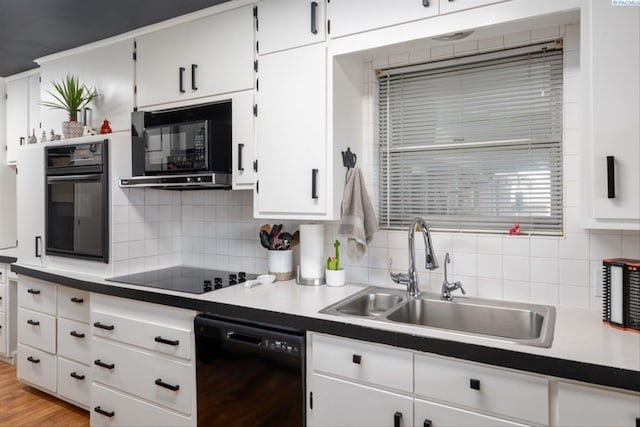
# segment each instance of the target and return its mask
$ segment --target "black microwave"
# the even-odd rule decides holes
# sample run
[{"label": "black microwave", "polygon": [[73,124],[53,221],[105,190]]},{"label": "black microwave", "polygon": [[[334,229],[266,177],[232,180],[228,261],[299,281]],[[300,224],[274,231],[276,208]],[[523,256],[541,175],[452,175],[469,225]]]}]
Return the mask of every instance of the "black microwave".
[{"label": "black microwave", "polygon": [[223,182],[230,181],[231,171],[231,157],[232,133],[231,129],[232,109],[231,101],[185,108],[152,112],[136,111],[132,113],[132,176],[137,177],[154,177],[166,182],[178,182],[182,176],[185,182],[199,180],[214,176]]}]

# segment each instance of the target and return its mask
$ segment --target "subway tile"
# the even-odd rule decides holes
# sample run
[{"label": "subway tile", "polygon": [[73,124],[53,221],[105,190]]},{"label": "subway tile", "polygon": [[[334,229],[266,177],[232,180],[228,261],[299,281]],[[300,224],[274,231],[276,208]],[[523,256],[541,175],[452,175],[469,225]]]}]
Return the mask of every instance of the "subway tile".
[{"label": "subway tile", "polygon": [[559,279],[560,285],[567,285],[580,286],[588,288],[590,287],[589,260],[559,259]]},{"label": "subway tile", "polygon": [[119,205],[115,206],[112,206],[112,213],[113,217],[112,220],[114,224],[125,224],[129,223],[129,213],[130,207],[127,205],[124,206]]},{"label": "subway tile", "polygon": [[495,37],[481,39],[478,41],[478,45],[479,51],[495,50],[504,48],[504,36],[497,36]]},{"label": "subway tile", "polygon": [[453,234],[453,251],[457,253],[477,253],[477,239],[476,235],[468,234]]},{"label": "subway tile", "polygon": [[389,65],[400,64],[405,64],[409,62],[409,60],[410,56],[408,52],[404,53],[403,53],[392,55],[391,54],[388,58]]},{"label": "subway tile", "polygon": [[532,257],[530,264],[531,272],[530,277],[531,281],[541,283],[558,284],[559,278],[559,273],[558,258],[544,258]]},{"label": "subway tile", "polygon": [[557,305],[559,301],[559,286],[556,284],[543,283],[531,282],[530,287],[530,302],[540,304],[544,304]]},{"label": "subway tile", "polygon": [[494,279],[482,278],[479,277],[477,280],[477,293],[478,297],[494,299],[502,299],[503,297],[502,280],[498,279]]},{"label": "subway tile", "polygon": [[553,258],[558,257],[559,251],[559,239],[556,237],[532,237],[530,240],[530,248],[532,257],[544,257]]},{"label": "subway tile", "polygon": [[477,253],[480,254],[487,255],[491,254],[496,255],[502,255],[502,238],[498,236],[493,236],[479,235],[477,238]]},{"label": "subway tile", "polygon": [[629,231],[623,233],[622,242],[622,247],[623,257],[635,259],[640,259],[640,232]]},{"label": "subway tile", "polygon": [[504,35],[504,43],[505,47],[516,46],[521,45],[531,40],[531,31],[522,31],[522,32],[507,34]]},{"label": "subway tile", "polygon": [[112,259],[114,262],[126,260],[129,258],[129,242],[123,242],[119,243],[113,243],[113,250]]},{"label": "subway tile", "polygon": [[513,256],[503,255],[503,264],[502,268],[503,274],[503,279],[505,283],[509,280],[524,281],[529,281],[530,279],[529,262],[530,258],[525,256]]},{"label": "subway tile", "polygon": [[428,49],[417,49],[419,50],[414,50],[410,52],[409,53],[409,61],[413,63],[422,62],[426,62],[429,58],[430,60],[430,50]]},{"label": "subway tile", "polygon": [[[459,275],[472,276],[476,276],[477,272],[477,258],[475,253],[456,253],[454,258],[452,256],[451,267],[450,272],[454,275],[450,277],[456,277]],[[444,268],[444,258],[442,258],[440,262],[441,267]]]},{"label": "subway tile", "polygon": [[451,45],[437,46],[432,47],[430,51],[432,60],[433,59],[440,58],[452,57],[454,54],[454,49],[453,44],[449,44]]},{"label": "subway tile", "polygon": [[552,38],[559,37],[560,35],[560,26],[553,26],[549,27],[536,29],[531,30],[531,40],[548,40]]},{"label": "subway tile", "polygon": [[594,260],[600,260],[607,258],[621,257],[623,252],[622,241],[622,232],[609,232],[605,233],[597,232],[592,232],[590,235],[589,247],[590,251],[589,255],[589,259]]},{"label": "subway tile", "polygon": [[519,236],[503,236],[503,254],[506,256],[530,256],[530,239],[525,236]]},{"label": "subway tile", "polygon": [[162,190],[152,189],[145,189],[144,196],[144,204],[147,205],[158,205],[159,203],[159,191],[161,191]]},{"label": "subway tile", "polygon": [[472,40],[470,41],[458,42],[454,44],[454,53],[456,56],[460,55],[473,53],[477,53],[479,48],[478,40]]},{"label": "subway tile", "polygon": [[129,241],[129,224],[114,224],[112,230],[112,238],[114,243],[120,243]]},{"label": "subway tile", "polygon": [[502,279],[502,255],[494,254],[485,254],[479,252],[477,256],[477,276],[487,278]]},{"label": "subway tile", "polygon": [[589,235],[585,233],[566,233],[564,239],[559,240],[559,257],[563,259],[574,259],[585,260],[589,258]]},{"label": "subway tile", "polygon": [[507,300],[520,301],[526,302],[530,301],[530,285],[528,281],[524,282],[511,280],[512,281],[504,281],[503,286],[503,298]]},{"label": "subway tile", "polygon": [[349,277],[349,283],[368,284],[369,282],[369,271],[367,267],[361,267],[351,266],[348,271]]},{"label": "subway tile", "polygon": [[563,306],[589,307],[589,288],[577,286],[561,285],[559,288],[559,304]]}]

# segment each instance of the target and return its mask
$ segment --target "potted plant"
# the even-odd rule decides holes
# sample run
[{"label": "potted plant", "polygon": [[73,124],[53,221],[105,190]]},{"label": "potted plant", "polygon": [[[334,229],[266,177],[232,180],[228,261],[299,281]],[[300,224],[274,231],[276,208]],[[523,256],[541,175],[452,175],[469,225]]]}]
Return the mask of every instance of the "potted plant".
[{"label": "potted plant", "polygon": [[335,257],[328,257],[326,269],[325,273],[326,283],[329,286],[344,286],[346,277],[345,270],[340,267],[340,257],[339,248],[340,244],[339,240],[335,240],[333,245],[335,250]]},{"label": "potted plant", "polygon": [[94,100],[97,96],[96,88],[89,88],[85,85],[81,85],[77,76],[72,75],[68,75],[60,82],[52,82],[55,91],[46,91],[53,97],[54,101],[45,101],[41,102],[42,105],[53,109],[61,109],[67,111],[69,115],[69,120],[64,122],[63,121],[62,132],[65,138],[79,137],[83,135],[83,124],[77,122],[77,112]]}]

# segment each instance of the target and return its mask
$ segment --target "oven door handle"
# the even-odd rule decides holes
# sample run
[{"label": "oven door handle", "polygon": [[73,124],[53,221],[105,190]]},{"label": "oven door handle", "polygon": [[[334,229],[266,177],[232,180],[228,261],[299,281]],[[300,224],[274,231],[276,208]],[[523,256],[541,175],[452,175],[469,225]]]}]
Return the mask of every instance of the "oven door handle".
[{"label": "oven door handle", "polygon": [[47,182],[75,181],[96,181],[102,178],[103,174],[87,174],[85,175],[73,175],[51,176],[47,176]]}]

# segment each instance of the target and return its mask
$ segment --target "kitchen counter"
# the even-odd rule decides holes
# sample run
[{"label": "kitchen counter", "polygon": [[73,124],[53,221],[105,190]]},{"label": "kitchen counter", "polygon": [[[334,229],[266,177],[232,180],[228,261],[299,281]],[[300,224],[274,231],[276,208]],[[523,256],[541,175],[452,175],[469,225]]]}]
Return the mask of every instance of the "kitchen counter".
[{"label": "kitchen counter", "polygon": [[16,262],[17,260],[17,248],[10,248],[6,249],[0,250],[0,263],[10,264]]},{"label": "kitchen counter", "polygon": [[99,276],[12,264],[13,272],[63,285],[99,293],[227,316],[247,318],[252,320],[396,346],[498,366],[636,391],[640,391],[640,334],[616,329],[603,324],[599,310],[564,307],[556,307],[556,320],[554,338],[551,348],[544,348],[513,344],[500,340],[402,324],[385,323],[365,318],[337,316],[317,313],[321,309],[363,289],[364,285],[349,284],[338,288],[323,286],[315,287],[299,286],[293,281],[279,282],[269,285],[262,285],[248,289],[241,286],[234,286],[199,295],[110,282]]}]

